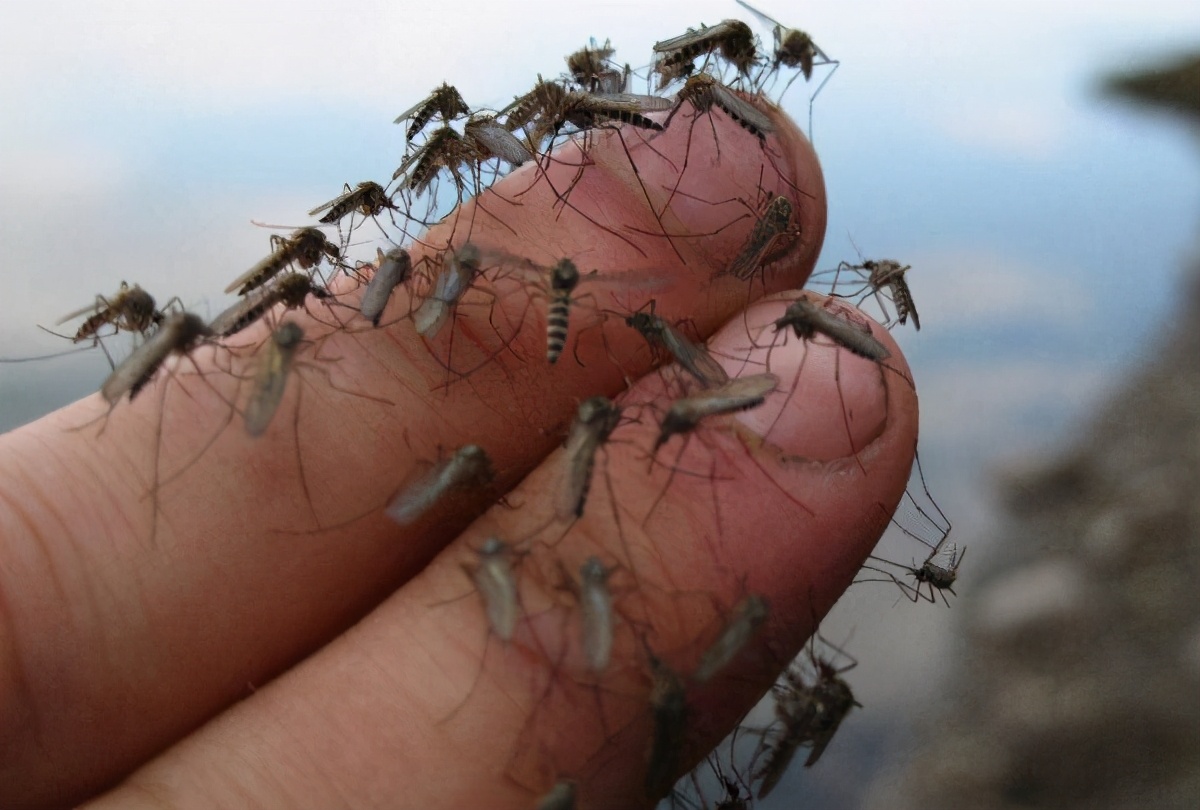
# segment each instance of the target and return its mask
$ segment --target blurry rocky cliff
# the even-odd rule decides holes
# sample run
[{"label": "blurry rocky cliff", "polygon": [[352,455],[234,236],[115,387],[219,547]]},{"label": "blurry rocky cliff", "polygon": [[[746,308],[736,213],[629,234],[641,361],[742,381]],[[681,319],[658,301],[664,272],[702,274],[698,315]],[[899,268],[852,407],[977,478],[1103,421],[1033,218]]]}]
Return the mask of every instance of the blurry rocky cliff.
[{"label": "blurry rocky cliff", "polygon": [[[990,571],[972,571],[973,598],[959,600],[956,613],[971,659],[946,675],[946,698],[936,715],[929,717],[901,775],[892,773],[872,788],[865,805],[874,808],[1200,808],[1200,262],[1197,258],[1181,280],[1176,308],[1124,387],[1085,423],[1066,452],[1008,475],[1001,485],[1008,517]],[[1200,147],[1200,58],[1197,54],[1156,70],[1108,78],[1102,89],[1111,96],[1135,102],[1195,129]]]}]

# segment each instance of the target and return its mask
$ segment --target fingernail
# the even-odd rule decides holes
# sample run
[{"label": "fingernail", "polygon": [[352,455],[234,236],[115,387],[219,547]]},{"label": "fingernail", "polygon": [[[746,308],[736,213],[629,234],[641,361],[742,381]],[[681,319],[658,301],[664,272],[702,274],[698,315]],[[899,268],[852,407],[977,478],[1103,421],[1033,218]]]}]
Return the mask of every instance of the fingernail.
[{"label": "fingernail", "polygon": [[[857,456],[886,430],[888,411],[887,384],[890,371],[881,364],[855,354],[819,334],[807,340],[798,338],[790,328],[775,329],[775,321],[782,317],[793,294],[786,300],[760,301],[725,326],[710,342],[709,348],[733,376],[770,372],[779,378],[777,389],[760,407],[739,413],[736,418],[750,431],[790,455],[813,461],[833,461]],[[836,300],[825,305],[840,317],[846,317],[865,326],[872,323],[863,314]],[[890,348],[894,346],[883,327],[872,325],[873,334]],[[805,292],[815,301],[825,302],[824,297]]]}]

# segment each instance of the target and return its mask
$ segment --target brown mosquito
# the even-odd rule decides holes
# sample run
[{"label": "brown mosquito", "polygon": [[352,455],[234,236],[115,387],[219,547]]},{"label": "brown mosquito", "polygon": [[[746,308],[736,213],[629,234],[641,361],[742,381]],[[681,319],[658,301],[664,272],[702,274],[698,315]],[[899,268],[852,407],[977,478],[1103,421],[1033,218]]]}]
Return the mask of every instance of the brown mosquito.
[{"label": "brown mosquito", "polygon": [[625,317],[625,323],[639,332],[653,348],[663,347],[674,357],[675,361],[705,387],[714,388],[722,386],[730,380],[728,373],[707,351],[703,346],[693,341],[682,332],[655,313],[656,302],[651,298],[648,312],[639,311]]},{"label": "brown mosquito", "polygon": [[309,216],[315,216],[322,212],[327,212],[318,220],[323,223],[330,224],[337,223],[347,215],[354,211],[368,217],[376,216],[386,209],[399,210],[392,202],[385,189],[375,181],[364,181],[352,189],[346,184],[344,193],[337,197],[309,211]]},{"label": "brown mosquito", "polygon": [[742,0],[736,1],[765,23],[773,26],[773,33],[775,48],[773,67],[777,69],[780,64],[795,68],[799,68],[807,80],[811,79],[814,66],[821,60],[819,64],[837,64],[822,51],[808,34],[798,29],[788,28]]},{"label": "brown mosquito", "polygon": [[757,798],[764,799],[774,790],[799,748],[806,746],[810,749],[804,767],[811,767],[817,763],[848,713],[855,707],[860,707],[850,687],[841,675],[857,665],[853,660],[845,666],[839,668],[810,649],[809,655],[813,671],[809,676],[801,666],[794,664],[785,671],[782,684],[776,686],[776,719],[780,727],[769,744],[765,738],[759,752],[766,752],[767,760],[755,773],[755,779],[761,779]]},{"label": "brown mosquito", "polygon": [[664,796],[670,791],[679,768],[689,713],[683,683],[677,674],[651,653],[650,659],[653,681],[650,697],[650,702],[653,713],[654,729],[644,787],[647,798],[658,799]]},{"label": "brown mosquito", "polygon": [[710,112],[714,106],[723,111],[743,128],[764,142],[767,135],[775,132],[775,126],[768,116],[707,72],[701,72],[689,77],[677,95],[675,104],[663,125],[668,127],[684,102],[689,102],[695,111],[695,117]]},{"label": "brown mosquito", "polygon": [[360,302],[359,309],[362,316],[378,327],[383,313],[395,288],[407,282],[412,274],[413,267],[409,251],[400,247],[396,247],[385,253],[377,247],[377,260],[375,272],[367,284]]},{"label": "brown mosquito", "polygon": [[592,481],[597,451],[603,446],[620,422],[622,409],[606,397],[596,396],[583,401],[580,405],[568,437],[565,450],[567,473],[556,506],[557,516],[563,520],[573,520],[582,516]]},{"label": "brown mosquito", "polygon": [[663,88],[676,79],[686,77],[695,71],[694,60],[699,56],[719,52],[724,59],[733,65],[740,76],[747,77],[759,58],[754,35],[748,25],[738,20],[729,19],[710,27],[701,26],[700,30],[690,30],[685,34],[656,43],[653,47],[656,57],[652,70],[660,76],[659,89]]},{"label": "brown mosquito", "polygon": [[467,243],[457,249],[447,251],[441,270],[430,293],[416,310],[412,319],[419,335],[432,338],[438,333],[448,318],[452,309],[465,293],[481,270],[481,253],[473,244]]},{"label": "brown mosquito", "polygon": [[769,606],[765,598],[755,594],[751,594],[743,599],[734,607],[732,616],[719,636],[704,653],[692,677],[695,682],[702,683],[707,682],[733,660],[745,645],[751,640],[768,616]]},{"label": "brown mosquito", "polygon": [[[920,330],[920,321],[906,276],[911,267],[890,259],[863,260],[857,265],[842,261],[834,272],[831,294],[841,298],[856,298],[859,304],[868,296],[874,297],[881,311],[885,323],[890,323],[892,319],[884,302],[885,298],[891,301],[896,310],[896,322],[904,326],[911,316],[915,329]],[[840,292],[837,288],[843,273],[857,275],[864,282],[850,292]]]},{"label": "brown mosquito", "polygon": [[757,220],[743,248],[726,269],[717,272],[713,276],[730,275],[742,280],[749,280],[755,272],[785,255],[800,237],[800,227],[794,218],[794,205],[785,195],[775,195],[768,202],[763,213]]},{"label": "brown mosquito", "polygon": [[[773,27],[774,49],[774,58],[769,73],[773,75],[777,74],[780,65],[799,69],[806,81],[811,80],[814,67],[821,65],[833,66],[809,98],[809,132],[811,140],[813,103],[840,65],[840,61],[831,59],[813,40],[811,36],[803,31],[785,26],[741,0],[736,1],[757,17],[760,21]],[[795,80],[795,74],[788,82],[780,96],[784,95]]]},{"label": "brown mosquito", "polygon": [[440,115],[445,123],[459,117],[471,114],[470,110],[456,88],[444,82],[427,97],[407,110],[395,119],[394,123],[399,124],[411,118],[411,123],[406,133],[406,138],[411,141],[436,115]]},{"label": "brown mosquito", "polygon": [[289,321],[284,323],[273,333],[261,359],[253,390],[243,415],[244,423],[248,434],[256,437],[261,435],[270,423],[282,399],[296,353],[304,337],[303,329],[296,323]]},{"label": "brown mosquito", "polygon": [[890,351],[871,334],[869,327],[864,327],[833,313],[802,295],[789,305],[782,316],[774,322],[776,332],[790,327],[798,338],[808,341],[819,332],[832,340],[838,345],[862,357],[879,362],[890,357]]},{"label": "brown mosquito", "polygon": [[214,334],[199,316],[185,312],[167,316],[158,329],[140,346],[115,368],[102,385],[100,391],[105,400],[114,405],[127,393],[131,402],[153,376],[170,354],[186,355],[204,339]]},{"label": "brown mosquito", "polygon": [[76,343],[89,339],[97,340],[99,329],[111,324],[117,331],[126,331],[145,334],[153,327],[161,324],[165,316],[156,306],[155,299],[139,285],[130,286],[123,280],[118,292],[110,298],[97,294],[95,304],[82,308],[60,318],[55,325],[60,325],[86,314],[90,314],[71,339]]},{"label": "brown mosquito", "polygon": [[593,93],[617,93],[625,91],[626,73],[612,65],[610,61],[616,52],[608,39],[601,47],[593,37],[588,45],[565,57],[569,73],[573,82],[579,89]]},{"label": "brown mosquito", "polygon": [[471,117],[465,125],[463,135],[466,142],[474,151],[479,161],[494,158],[515,167],[534,159],[533,155],[521,141],[489,114],[479,114]]},{"label": "brown mosquito", "polygon": [[693,430],[702,419],[713,416],[729,414],[754,408],[762,404],[768,394],[775,390],[779,380],[775,375],[767,373],[732,379],[721,386],[709,389],[697,394],[676,400],[663,418],[654,448],[654,453],[674,435],[687,433]]},{"label": "brown mosquito", "polygon": [[272,253],[239,277],[226,288],[224,292],[244,295],[268,282],[290,264],[295,263],[303,270],[308,270],[318,265],[324,257],[336,262],[341,260],[341,249],[328,240],[323,232],[316,228],[303,228],[296,231],[289,237],[271,236]]},{"label": "brown mosquito", "polygon": [[401,490],[392,500],[386,511],[389,518],[402,525],[409,525],[417,521],[449,493],[473,489],[489,485],[495,479],[495,471],[490,458],[482,447],[472,444],[460,448],[449,458],[437,464],[425,474]]},{"label": "brown mosquito", "polygon": [[567,124],[581,131],[590,129],[614,122],[625,123],[638,128],[659,131],[663,129],[662,125],[646,117],[643,113],[669,110],[673,103],[668,99],[652,96],[619,93],[611,94],[599,94],[578,90],[569,90],[554,82],[545,82],[540,76],[534,88],[511,105],[506,120],[506,127],[512,130],[523,127],[528,130],[531,143],[537,146],[548,138],[554,138]]},{"label": "brown mosquito", "polygon": [[309,295],[324,300],[333,297],[326,289],[313,283],[307,275],[293,272],[282,276],[269,286],[261,288],[246,296],[217,316],[209,326],[217,336],[228,337],[244,329],[260,319],[277,304],[282,304],[289,309],[296,309],[304,306]]},{"label": "brown mosquito", "polygon": [[401,184],[418,195],[428,190],[440,170],[447,169],[461,195],[466,185],[460,170],[463,166],[472,164],[482,159],[476,148],[450,126],[445,126],[434,131],[422,146],[409,156],[394,173],[393,181],[407,174]]}]

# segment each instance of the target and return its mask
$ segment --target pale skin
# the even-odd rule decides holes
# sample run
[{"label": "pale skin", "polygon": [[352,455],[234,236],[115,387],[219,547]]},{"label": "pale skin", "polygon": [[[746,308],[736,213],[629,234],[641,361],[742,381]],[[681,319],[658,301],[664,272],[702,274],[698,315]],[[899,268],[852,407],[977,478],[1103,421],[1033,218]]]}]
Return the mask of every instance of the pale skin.
[{"label": "pale skin", "polygon": [[[586,272],[650,271],[666,280],[633,296],[597,284],[582,307],[634,308],[652,296],[664,317],[686,318],[731,375],[775,372],[781,383],[762,408],[703,425],[687,446],[676,436],[649,462],[661,415],[673,398],[640,336],[616,318],[590,329],[584,316],[556,367],[546,364],[541,298],[515,294],[515,279],[459,308],[454,324],[426,342],[415,335],[402,290],[374,331],[344,308],[312,311],[367,331],[330,336],[299,371],[265,436],[251,440],[226,402],[238,400],[238,381],[213,367],[211,348],[196,353],[201,376],[186,361],[96,423],[108,406],[93,396],[0,438],[0,807],[57,807],[93,798],[95,807],[528,807],[560,777],[576,778],[584,808],[651,806],[643,788],[651,730],[647,647],[686,677],[741,596],[758,592],[771,604],[764,628],[723,674],[688,692],[687,767],[732,728],[802,645],[875,544],[903,490],[916,442],[917,399],[903,357],[885,329],[872,330],[893,354],[884,368],[819,341],[808,345],[766,327],[787,304],[753,299],[800,287],[814,266],[826,220],[823,180],[812,148],[782,115],[767,148],[718,112],[691,125],[686,114],[650,142],[625,131],[642,183],[615,137],[597,137],[589,166],[563,209],[533,166],[513,173],[478,210],[470,204],[424,241],[471,241],[547,264],[568,255]],[[579,401],[596,393],[631,407],[598,465],[584,516],[574,527],[554,523],[561,444]],[[402,529],[382,513],[391,495],[434,460],[469,442],[484,446],[500,473],[497,485]],[[593,554],[616,569],[611,578],[619,615],[612,662],[600,679],[586,674],[573,598],[561,579]],[[467,572],[486,538],[495,534],[530,551],[516,563],[523,612],[511,646],[493,638]],[[736,257],[750,229],[761,186],[796,201],[801,236],[753,283],[713,274]],[[548,174],[561,193],[574,169],[554,164]],[[321,325],[303,312],[291,315],[315,338]]]}]

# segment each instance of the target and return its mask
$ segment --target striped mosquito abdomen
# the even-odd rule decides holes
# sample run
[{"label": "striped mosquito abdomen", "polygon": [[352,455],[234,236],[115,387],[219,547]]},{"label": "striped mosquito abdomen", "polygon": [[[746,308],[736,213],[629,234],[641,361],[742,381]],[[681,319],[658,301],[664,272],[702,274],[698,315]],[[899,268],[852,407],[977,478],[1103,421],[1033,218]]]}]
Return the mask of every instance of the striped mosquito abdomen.
[{"label": "striped mosquito abdomen", "polygon": [[579,281],[580,276],[577,266],[568,259],[562,259],[552,267],[550,279],[550,297],[547,318],[547,359],[550,364],[555,364],[565,346],[569,328],[569,318],[571,302],[571,295]]},{"label": "striped mosquito abdomen", "polygon": [[322,287],[313,284],[306,274],[293,272],[280,277],[275,284],[259,290],[253,295],[245,297],[215,318],[210,326],[214,333],[222,337],[229,337],[246,328],[261,318],[276,304],[281,304],[290,309],[302,307],[310,294],[321,299],[329,298],[330,294]]}]

